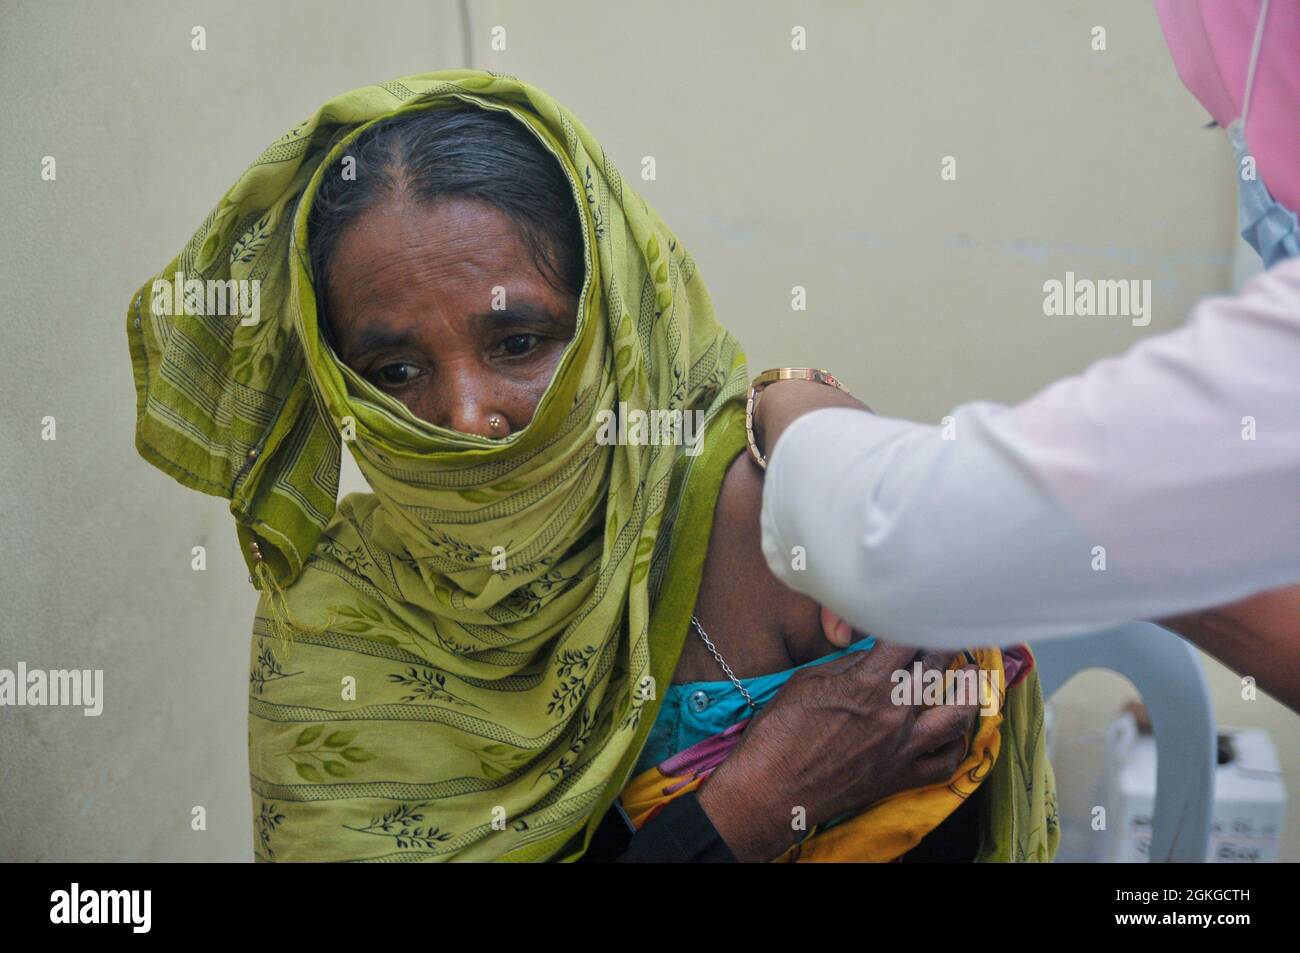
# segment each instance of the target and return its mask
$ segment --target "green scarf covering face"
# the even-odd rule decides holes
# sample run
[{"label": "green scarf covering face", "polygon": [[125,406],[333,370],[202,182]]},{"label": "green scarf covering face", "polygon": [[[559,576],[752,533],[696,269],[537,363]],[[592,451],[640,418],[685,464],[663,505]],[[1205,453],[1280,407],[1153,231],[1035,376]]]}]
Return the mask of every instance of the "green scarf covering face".
[{"label": "green scarf covering face", "polygon": [[[360,89],[338,96],[267,149],[233,187],[159,279],[259,280],[260,321],[245,326],[238,315],[153,314],[152,303],[173,300],[151,279],[137,295],[127,320],[138,395],[137,447],[146,458],[188,486],[228,497],[249,567],[263,592],[254,634],[250,713],[250,762],[260,856],[266,859],[538,859],[577,854],[634,763],[676,661],[699,582],[714,498],[726,466],[744,444],[741,405],[748,377],[738,342],[718,324],[691,257],[643,199],[629,190],[583,124],[550,97],[511,76],[451,69]],[[338,361],[319,333],[305,231],[311,198],[322,171],[373,121],[401,112],[466,104],[507,111],[534,131],[569,175],[583,222],[586,266],[577,330],[529,426],[500,442],[444,429],[421,420]],[[703,453],[695,458],[670,445],[606,445],[596,439],[603,417],[622,403],[630,410],[704,411]],[[334,511],[343,436],[376,494],[348,496]],[[652,610],[652,594],[671,561],[674,585]],[[274,635],[293,637],[294,652],[278,658]]]}]

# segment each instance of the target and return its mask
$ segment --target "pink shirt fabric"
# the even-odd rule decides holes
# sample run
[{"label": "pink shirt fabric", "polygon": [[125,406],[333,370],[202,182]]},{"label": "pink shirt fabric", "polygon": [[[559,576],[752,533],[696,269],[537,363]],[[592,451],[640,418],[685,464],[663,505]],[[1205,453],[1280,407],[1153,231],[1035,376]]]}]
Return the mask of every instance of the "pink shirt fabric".
[{"label": "pink shirt fabric", "polygon": [[[1220,125],[1226,127],[1242,113],[1249,62],[1262,0],[1155,0],[1157,13],[1177,71],[1182,82]],[[1258,174],[1275,199],[1291,210],[1300,212],[1300,0],[1271,0],[1261,45],[1245,136],[1257,164]]]}]

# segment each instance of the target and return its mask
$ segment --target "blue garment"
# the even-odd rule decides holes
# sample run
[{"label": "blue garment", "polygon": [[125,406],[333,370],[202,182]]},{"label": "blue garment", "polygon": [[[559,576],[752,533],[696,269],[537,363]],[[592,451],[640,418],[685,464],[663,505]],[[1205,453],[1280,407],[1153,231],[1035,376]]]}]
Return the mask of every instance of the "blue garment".
[{"label": "blue garment", "polygon": [[1228,136],[1238,160],[1238,206],[1241,235],[1260,256],[1266,269],[1282,260],[1300,255],[1300,230],[1297,223],[1297,215],[1273,198],[1266,186],[1257,176],[1246,177],[1244,161],[1250,156],[1245,140],[1241,120],[1236,120],[1228,128]]},{"label": "blue garment", "polygon": [[[683,682],[669,686],[647,740],[633,772],[635,776],[687,748],[743,720],[752,714],[744,697],[730,680]],[[875,643],[874,637],[869,637],[842,649],[789,670],[740,680],[759,709],[769,702],[784,683],[800,669],[827,662],[853,651],[871,649]]]}]

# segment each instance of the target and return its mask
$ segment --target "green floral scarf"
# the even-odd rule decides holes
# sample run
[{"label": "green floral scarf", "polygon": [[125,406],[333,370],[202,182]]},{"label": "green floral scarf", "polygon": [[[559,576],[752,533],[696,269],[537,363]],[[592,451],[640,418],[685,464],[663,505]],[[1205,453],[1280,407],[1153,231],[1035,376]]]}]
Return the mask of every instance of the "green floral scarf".
[{"label": "green floral scarf", "polygon": [[[250,766],[261,859],[555,859],[577,855],[627,777],[675,666],[698,584],[716,495],[726,466],[743,445],[744,358],[736,341],[718,322],[693,260],[646,201],[627,187],[590,132],[556,100],[511,76],[451,69],[363,88],[337,96],[270,146],[230,189],[178,256],[140,289],[129,308],[128,329],[138,397],[137,448],[146,459],[188,486],[228,498],[253,581],[262,591],[254,632],[249,724]],[[534,132],[566,170],[584,223],[586,270],[577,330],[529,426],[499,442],[423,422],[341,363],[321,338],[307,253],[306,216],[320,175],[371,122],[402,112],[467,104],[507,111]],[[703,411],[702,454],[663,443],[610,445],[596,439],[604,411]],[[260,315],[193,313],[210,301],[199,293],[177,314],[171,285],[258,281]],[[346,442],[375,493],[350,495],[336,506],[341,447]],[[652,598],[670,561],[674,584],[664,600]]]}]

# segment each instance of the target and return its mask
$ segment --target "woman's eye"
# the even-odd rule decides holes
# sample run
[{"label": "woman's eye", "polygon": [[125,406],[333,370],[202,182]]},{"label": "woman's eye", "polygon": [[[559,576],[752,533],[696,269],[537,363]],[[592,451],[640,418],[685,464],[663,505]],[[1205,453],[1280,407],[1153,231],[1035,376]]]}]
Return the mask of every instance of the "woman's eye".
[{"label": "woman's eye", "polygon": [[509,336],[502,341],[502,349],[507,355],[518,356],[528,353],[536,346],[539,340],[538,336],[533,334],[520,334]]},{"label": "woman's eye", "polygon": [[408,383],[416,376],[416,369],[413,365],[406,363],[394,363],[381,368],[373,374],[380,383],[390,386],[398,386]]}]

